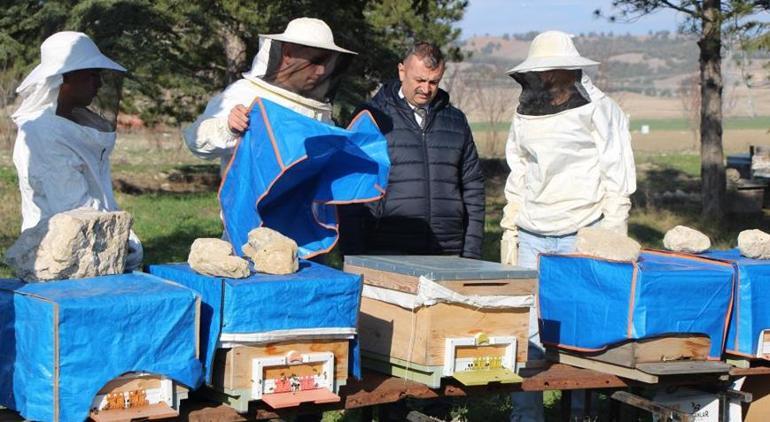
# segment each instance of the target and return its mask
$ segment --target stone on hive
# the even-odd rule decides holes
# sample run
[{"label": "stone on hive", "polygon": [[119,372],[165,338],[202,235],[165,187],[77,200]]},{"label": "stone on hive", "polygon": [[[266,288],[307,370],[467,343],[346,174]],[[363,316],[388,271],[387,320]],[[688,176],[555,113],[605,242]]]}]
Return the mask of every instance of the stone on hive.
[{"label": "stone on hive", "polygon": [[578,230],[575,246],[578,253],[590,256],[609,260],[624,261],[635,261],[639,256],[641,249],[640,244],[632,239],[615,231],[602,228],[589,227]]},{"label": "stone on hive", "polygon": [[242,246],[242,252],[251,259],[257,271],[270,274],[290,274],[295,272],[299,269],[299,265],[297,255],[297,245],[295,241],[274,230],[264,227],[259,227],[249,232],[248,238],[248,242]]},{"label": "stone on hive", "polygon": [[5,261],[20,279],[27,281],[47,281],[61,279],[71,279],[123,273],[128,252],[128,241],[132,219],[126,211],[110,212],[97,211],[89,208],[81,208],[57,214],[33,227],[24,231],[6,253]]},{"label": "stone on hive", "polygon": [[211,276],[233,278],[243,278],[249,276],[250,272],[248,262],[244,259],[234,255],[234,250],[229,242],[220,239],[212,238],[198,238],[192,244],[190,253],[188,257],[188,263],[192,269],[199,273]]},{"label": "stone on hive", "polygon": [[669,250],[680,252],[696,253],[700,253],[707,250],[711,247],[710,239],[704,234],[696,230],[686,226],[678,225],[666,233],[663,240],[664,247]]},{"label": "stone on hive", "polygon": [[738,247],[742,255],[750,258],[759,259],[770,259],[770,234],[764,232],[760,230],[755,229],[751,230],[745,230],[740,233],[738,237]]}]

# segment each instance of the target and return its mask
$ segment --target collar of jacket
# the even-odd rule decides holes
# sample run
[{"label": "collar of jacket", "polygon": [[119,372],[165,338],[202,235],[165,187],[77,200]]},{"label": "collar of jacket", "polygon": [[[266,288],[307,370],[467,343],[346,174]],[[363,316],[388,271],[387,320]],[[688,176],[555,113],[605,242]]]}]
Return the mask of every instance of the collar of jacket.
[{"label": "collar of jacket", "polygon": [[[375,95],[373,99],[375,102],[384,101],[394,106],[405,110],[411,112],[412,110],[406,100],[399,97],[398,93],[401,87],[401,82],[397,80],[392,80],[384,83],[380,90]],[[437,95],[429,105],[428,110],[431,115],[444,108],[449,104],[449,94],[444,90],[439,88]]]},{"label": "collar of jacket", "polygon": [[248,75],[244,75],[244,78],[261,88],[269,91],[288,100],[312,109],[320,111],[327,111],[331,112],[332,109],[331,104],[308,98],[272,84],[261,79]]}]

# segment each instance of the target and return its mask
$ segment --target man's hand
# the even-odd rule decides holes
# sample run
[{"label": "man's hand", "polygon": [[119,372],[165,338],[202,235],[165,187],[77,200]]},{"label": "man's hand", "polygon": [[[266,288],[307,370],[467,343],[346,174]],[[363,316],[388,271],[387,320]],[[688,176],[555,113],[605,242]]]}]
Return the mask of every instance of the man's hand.
[{"label": "man's hand", "polygon": [[229,114],[228,119],[228,127],[231,132],[239,134],[243,132],[248,128],[249,118],[248,116],[249,112],[248,108],[244,106],[239,104],[232,108]]}]

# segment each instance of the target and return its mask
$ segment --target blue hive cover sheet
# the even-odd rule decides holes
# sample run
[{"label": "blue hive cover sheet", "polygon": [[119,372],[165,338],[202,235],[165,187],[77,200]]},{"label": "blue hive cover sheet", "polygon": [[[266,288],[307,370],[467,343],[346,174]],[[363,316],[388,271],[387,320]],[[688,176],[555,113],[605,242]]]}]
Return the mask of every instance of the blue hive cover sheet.
[{"label": "blue hive cover sheet", "polygon": [[92,278],[28,284],[17,280],[0,280],[0,405],[19,411],[26,419],[44,421],[83,421],[88,417],[92,400],[107,382],[127,372],[146,372],[163,375],[195,389],[202,381],[202,369],[196,355],[198,298],[192,290],[146,274],[134,273]]},{"label": "blue hive cover sheet", "polygon": [[648,251],[642,253],[637,262],[613,262],[588,257],[564,255],[540,255],[539,302],[541,339],[544,344],[585,351],[596,351],[625,340],[646,338],[678,333],[705,334],[711,339],[709,358],[718,359],[723,351],[733,293],[733,273],[731,265],[699,258],[686,257],[665,253]]},{"label": "blue hive cover sheet", "polygon": [[738,249],[722,251],[708,251],[702,254],[703,257],[720,260],[731,263],[735,271],[736,291],[731,320],[726,343],[726,351],[738,355],[757,357],[764,354],[760,347],[761,343],[760,338],[764,330],[770,330],[770,260],[761,260],[742,257]]},{"label": "blue hive cover sheet", "polygon": [[[156,265],[149,266],[149,272],[159,277],[176,282],[200,293],[202,300],[201,325],[201,357],[206,369],[206,382],[211,383],[212,365],[218,342],[222,336],[247,339],[254,335],[276,333],[290,337],[292,333],[344,333],[355,334],[363,284],[361,276],[340,271],[301,259],[299,272],[288,275],[274,275],[257,273],[242,279],[234,279],[208,276],[197,273],[185,263]],[[357,339],[351,342],[350,373],[360,379],[360,361]]]},{"label": "blue hive cover sheet", "polygon": [[239,255],[251,229],[263,226],[271,228],[295,240],[298,244],[300,257],[307,258],[330,251],[336,243],[338,236],[336,205],[374,201],[384,196],[390,166],[386,141],[368,112],[363,112],[356,117],[347,130],[314,120],[271,102],[258,98],[252,108],[249,127],[237,146],[236,151],[225,174],[219,195],[226,235]]}]

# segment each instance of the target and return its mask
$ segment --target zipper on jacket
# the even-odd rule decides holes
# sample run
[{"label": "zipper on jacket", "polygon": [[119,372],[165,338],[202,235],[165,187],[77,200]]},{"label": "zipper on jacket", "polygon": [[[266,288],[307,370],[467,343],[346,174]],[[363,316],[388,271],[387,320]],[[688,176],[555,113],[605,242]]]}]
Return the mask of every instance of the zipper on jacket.
[{"label": "zipper on jacket", "polygon": [[[426,246],[431,249],[431,244],[432,218],[431,219],[432,212],[431,201],[432,203],[430,184],[430,178],[429,159],[427,141],[427,135],[426,131],[428,122],[426,121],[425,129],[421,129],[424,158],[423,166],[424,165],[425,184],[427,205],[427,223],[428,229],[425,234],[426,238]],[[434,251],[430,250],[431,254]]]}]

